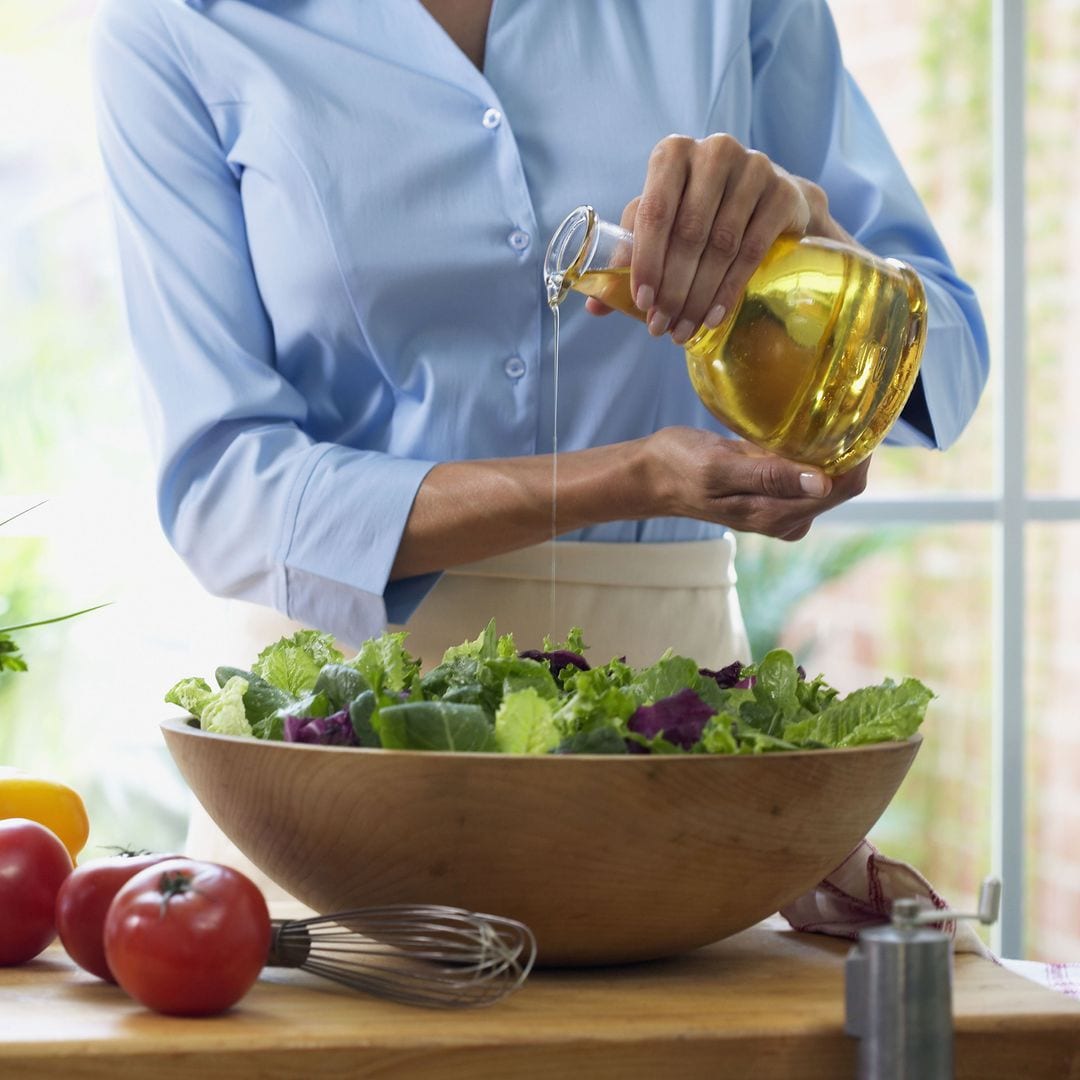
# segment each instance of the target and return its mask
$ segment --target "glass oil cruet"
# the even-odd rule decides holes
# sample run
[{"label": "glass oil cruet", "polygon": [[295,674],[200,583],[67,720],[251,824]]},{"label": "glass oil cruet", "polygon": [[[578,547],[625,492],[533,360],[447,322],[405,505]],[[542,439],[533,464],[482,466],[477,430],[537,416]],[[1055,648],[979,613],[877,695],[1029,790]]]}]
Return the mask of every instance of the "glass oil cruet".
[{"label": "glass oil cruet", "polygon": [[[684,345],[690,379],[703,404],[730,430],[767,451],[841,475],[871,454],[898,418],[914,385],[925,341],[926,295],[916,271],[900,260],[880,258],[855,247],[820,237],[780,236],[752,276],[741,298],[716,329],[701,327]],[[572,289],[644,322],[646,315],[633,304],[630,288],[631,232],[601,219],[592,207],[582,205],[571,212],[557,229],[546,251],[545,272],[548,302],[554,309]]]}]

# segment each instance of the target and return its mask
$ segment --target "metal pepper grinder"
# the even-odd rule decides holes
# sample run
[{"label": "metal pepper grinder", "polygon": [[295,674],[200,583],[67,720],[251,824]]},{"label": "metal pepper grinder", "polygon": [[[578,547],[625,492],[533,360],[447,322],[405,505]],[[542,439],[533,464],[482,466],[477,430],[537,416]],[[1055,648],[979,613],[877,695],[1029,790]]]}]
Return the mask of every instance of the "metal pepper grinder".
[{"label": "metal pepper grinder", "polygon": [[973,918],[988,926],[998,919],[1002,883],[997,878],[985,878],[980,888],[977,913],[964,913],[930,908],[914,897],[894,901],[890,923],[863,930],[847,957],[845,968],[845,1033],[859,1039],[858,1080],[953,1080],[952,941],[949,935],[930,925]]}]

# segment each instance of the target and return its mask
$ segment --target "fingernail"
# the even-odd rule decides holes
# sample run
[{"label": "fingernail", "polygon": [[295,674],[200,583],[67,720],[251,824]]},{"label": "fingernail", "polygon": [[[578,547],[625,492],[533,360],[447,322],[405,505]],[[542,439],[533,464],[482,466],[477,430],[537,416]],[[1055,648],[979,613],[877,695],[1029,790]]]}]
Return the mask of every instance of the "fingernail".
[{"label": "fingernail", "polygon": [[704,325],[710,329],[716,328],[722,322],[727,310],[722,304],[718,304],[709,310],[704,321]]},{"label": "fingernail", "polygon": [[693,333],[695,328],[693,323],[688,319],[682,319],[676,326],[673,332],[673,339],[676,344],[684,344],[690,337]]},{"label": "fingernail", "polygon": [[639,310],[646,311],[653,306],[655,298],[655,293],[653,288],[646,285],[640,285],[636,293],[635,302]]},{"label": "fingernail", "polygon": [[667,332],[670,322],[670,318],[659,311],[655,311],[649,321],[648,326],[649,333],[655,336],[660,336]]},{"label": "fingernail", "polygon": [[823,497],[826,493],[826,486],[824,477],[821,474],[813,472],[801,472],[799,478],[801,487],[804,493],[816,497]]}]

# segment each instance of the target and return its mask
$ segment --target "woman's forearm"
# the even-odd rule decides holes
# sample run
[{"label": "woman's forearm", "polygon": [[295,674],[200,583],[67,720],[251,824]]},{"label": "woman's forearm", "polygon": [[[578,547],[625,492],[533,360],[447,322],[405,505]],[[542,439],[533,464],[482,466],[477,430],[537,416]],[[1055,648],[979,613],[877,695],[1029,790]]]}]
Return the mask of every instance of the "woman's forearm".
[{"label": "woman's forearm", "polygon": [[[832,479],[816,468],[776,457],[740,440],[689,427],[668,427],[636,440],[558,455],[557,510],[553,531],[558,534],[605,522],[668,516],[686,517],[784,539],[801,539],[819,514],[863,491],[870,460],[841,476]],[[537,544],[552,538],[552,457],[540,456],[441,463],[430,470],[421,485],[406,524],[391,577],[397,579],[435,571]]]},{"label": "woman's forearm", "polygon": [[643,518],[658,513],[648,492],[645,440],[636,440],[558,455],[556,516],[553,524],[553,464],[551,455],[448,462],[437,465],[426,475],[411,509],[391,574],[392,580],[435,571],[550,540],[554,531],[559,534],[602,522]]}]

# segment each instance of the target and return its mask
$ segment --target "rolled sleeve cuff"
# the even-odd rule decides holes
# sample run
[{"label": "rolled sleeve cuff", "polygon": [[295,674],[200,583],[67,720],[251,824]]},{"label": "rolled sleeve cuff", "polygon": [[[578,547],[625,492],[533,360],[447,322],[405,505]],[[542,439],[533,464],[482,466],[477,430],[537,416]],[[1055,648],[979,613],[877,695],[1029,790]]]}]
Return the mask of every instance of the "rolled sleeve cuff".
[{"label": "rolled sleeve cuff", "polygon": [[388,622],[404,623],[440,576],[434,573],[390,583],[389,576],[415,496],[426,474],[436,463],[332,446],[317,457],[295,495],[291,529],[281,558],[283,595],[277,605],[293,619],[326,632],[353,646],[382,631]]},{"label": "rolled sleeve cuff", "polygon": [[[927,340],[918,378],[932,432],[924,432],[902,418],[892,428],[885,442],[890,445],[927,447],[944,450],[956,442],[973,413],[985,385],[987,370],[985,346],[976,341],[972,326],[948,288],[925,273],[921,276],[927,294],[928,312]],[[918,269],[917,260],[909,258],[910,262]]]}]

